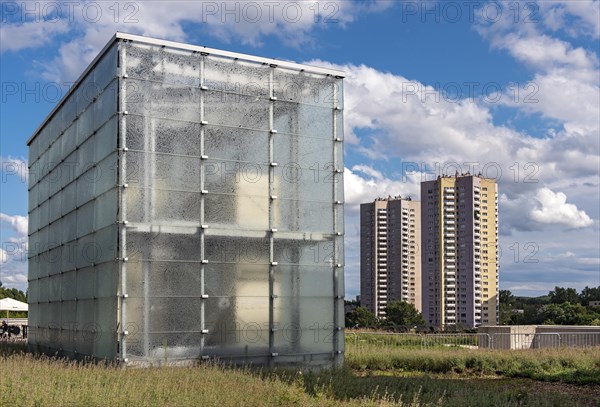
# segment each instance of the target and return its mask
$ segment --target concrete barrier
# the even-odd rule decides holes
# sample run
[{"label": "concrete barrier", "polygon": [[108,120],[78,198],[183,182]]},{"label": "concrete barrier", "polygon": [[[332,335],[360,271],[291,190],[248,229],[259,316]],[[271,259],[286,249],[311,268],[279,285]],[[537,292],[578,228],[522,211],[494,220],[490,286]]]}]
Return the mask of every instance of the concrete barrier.
[{"label": "concrete barrier", "polygon": [[600,346],[600,326],[571,326],[537,325],[524,325],[522,326],[486,326],[478,328],[478,333],[488,335],[488,339],[480,341],[480,348],[506,349],[556,348],[563,346],[577,347],[590,346]]}]

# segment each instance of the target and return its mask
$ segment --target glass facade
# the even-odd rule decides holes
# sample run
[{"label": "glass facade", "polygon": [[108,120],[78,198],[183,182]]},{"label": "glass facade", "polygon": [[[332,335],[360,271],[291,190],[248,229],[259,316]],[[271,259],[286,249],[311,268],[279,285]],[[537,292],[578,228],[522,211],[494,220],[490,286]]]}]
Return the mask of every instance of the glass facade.
[{"label": "glass facade", "polygon": [[29,200],[29,301],[30,347],[34,350],[77,358],[88,356],[139,365],[194,362],[205,358],[264,365],[336,366],[343,361],[343,176],[342,73],[334,71],[133,36],[117,34],[29,142],[30,181]]}]

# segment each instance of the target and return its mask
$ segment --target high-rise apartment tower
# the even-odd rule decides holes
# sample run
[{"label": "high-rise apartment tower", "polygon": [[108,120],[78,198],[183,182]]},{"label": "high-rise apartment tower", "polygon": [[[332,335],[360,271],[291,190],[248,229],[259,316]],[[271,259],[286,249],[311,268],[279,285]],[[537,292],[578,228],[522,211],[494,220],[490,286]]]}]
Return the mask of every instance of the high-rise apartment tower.
[{"label": "high-rise apartment tower", "polygon": [[443,176],[431,181],[426,181],[421,184],[421,193],[422,237],[421,241],[423,317],[428,324],[436,328],[445,329],[451,326],[474,327],[482,325],[494,325],[498,323],[498,276],[499,272],[498,253],[498,192],[495,180],[467,174],[454,176]]},{"label": "high-rise apartment tower", "polygon": [[420,230],[420,206],[418,201],[397,197],[377,198],[374,202],[361,204],[361,305],[379,317],[385,316],[386,305],[391,301],[405,301],[412,304],[421,312],[421,264],[419,256]]}]

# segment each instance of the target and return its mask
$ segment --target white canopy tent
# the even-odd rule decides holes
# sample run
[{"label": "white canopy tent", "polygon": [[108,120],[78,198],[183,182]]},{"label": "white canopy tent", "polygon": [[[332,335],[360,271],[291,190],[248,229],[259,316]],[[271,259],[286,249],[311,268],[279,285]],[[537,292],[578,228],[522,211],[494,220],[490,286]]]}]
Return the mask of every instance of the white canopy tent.
[{"label": "white canopy tent", "polygon": [[6,311],[7,313],[7,318],[8,316],[10,311],[28,311],[28,304],[20,301],[9,298],[3,298],[5,299],[0,299],[0,311]]}]

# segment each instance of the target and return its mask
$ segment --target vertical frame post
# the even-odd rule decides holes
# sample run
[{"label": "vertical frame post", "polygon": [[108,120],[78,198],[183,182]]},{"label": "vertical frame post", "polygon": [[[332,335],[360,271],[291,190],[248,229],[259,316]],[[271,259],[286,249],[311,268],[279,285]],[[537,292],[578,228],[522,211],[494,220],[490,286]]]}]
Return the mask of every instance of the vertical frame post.
[{"label": "vertical frame post", "polygon": [[117,291],[118,298],[117,305],[120,306],[120,315],[117,315],[118,321],[117,326],[119,330],[117,334],[120,354],[120,361],[127,365],[127,342],[126,337],[127,325],[126,315],[127,273],[126,258],[127,254],[126,245],[126,224],[127,216],[126,211],[127,207],[126,190],[125,186],[126,182],[126,107],[126,102],[127,98],[126,89],[126,50],[125,41],[119,41],[118,49],[119,67],[119,84],[118,107],[119,115],[117,148],[119,152],[119,156],[117,164],[118,169],[119,201],[118,221],[119,229],[119,239],[118,258],[120,287]]}]

